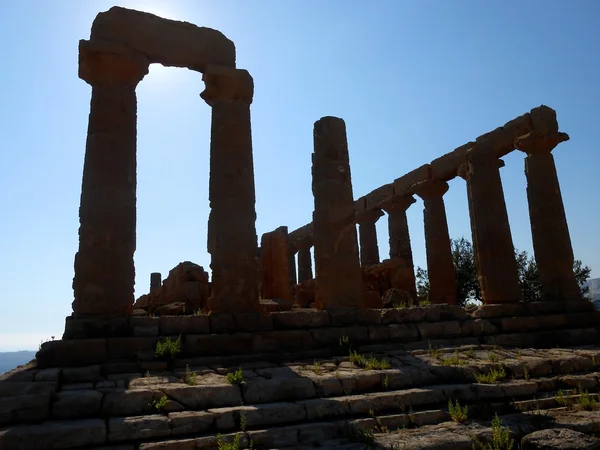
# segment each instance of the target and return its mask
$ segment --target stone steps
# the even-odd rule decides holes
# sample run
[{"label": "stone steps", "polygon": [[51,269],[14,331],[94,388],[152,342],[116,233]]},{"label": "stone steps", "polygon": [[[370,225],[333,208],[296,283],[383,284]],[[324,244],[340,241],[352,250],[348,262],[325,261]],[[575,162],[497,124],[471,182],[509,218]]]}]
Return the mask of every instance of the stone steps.
[{"label": "stone steps", "polygon": [[[103,376],[99,366],[40,370],[34,374],[34,382],[0,382],[0,411],[9,411],[2,418],[5,424],[43,421],[38,425],[15,426],[0,433],[0,448],[23,448],[74,449],[108,444],[144,448],[211,448],[218,432],[232,437],[243,428],[247,440],[266,448],[309,446],[311,433],[323,433],[318,442],[342,438],[348,425],[374,423],[374,414],[389,428],[433,424],[449,420],[445,411],[449,398],[477,409],[479,403],[497,403],[497,411],[513,403],[532,406],[534,397],[553,397],[558,389],[581,387],[596,391],[599,385],[600,349],[506,349],[488,346],[480,347],[467,346],[455,349],[395,350],[381,357],[391,364],[391,369],[367,370],[356,367],[345,357],[334,360],[301,361],[278,366],[265,362],[242,365],[245,382],[242,386],[228,384],[224,376],[234,368],[206,367],[197,372],[196,385],[185,384],[173,372],[145,377],[141,373]],[[475,383],[474,376],[501,364],[514,379],[497,384]],[[151,405],[163,396],[168,399],[160,413]],[[70,441],[63,442],[60,437],[68,434]],[[87,428],[93,430],[88,434],[79,431]],[[38,398],[32,403],[25,403],[30,398]]]}]

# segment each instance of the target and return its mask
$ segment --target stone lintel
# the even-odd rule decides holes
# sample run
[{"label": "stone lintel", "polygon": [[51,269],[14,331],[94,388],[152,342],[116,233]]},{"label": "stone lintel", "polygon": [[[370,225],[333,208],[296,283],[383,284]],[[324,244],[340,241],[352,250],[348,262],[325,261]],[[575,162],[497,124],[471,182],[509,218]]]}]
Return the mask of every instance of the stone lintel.
[{"label": "stone lintel", "polygon": [[384,200],[390,196],[394,194],[393,188],[393,184],[386,184],[374,190],[365,196],[365,202],[364,209],[367,210],[377,208],[380,202]]},{"label": "stone lintel", "polygon": [[393,194],[398,195],[410,195],[414,193],[412,190],[412,186],[417,183],[431,178],[431,164],[425,164],[416,169],[415,169],[396,179],[393,184]]}]

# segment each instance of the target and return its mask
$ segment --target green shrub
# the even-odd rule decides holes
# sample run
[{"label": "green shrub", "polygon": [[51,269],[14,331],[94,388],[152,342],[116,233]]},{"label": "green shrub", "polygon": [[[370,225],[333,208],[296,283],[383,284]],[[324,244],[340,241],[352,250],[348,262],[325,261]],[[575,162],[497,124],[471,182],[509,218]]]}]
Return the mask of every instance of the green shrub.
[{"label": "green shrub", "polygon": [[240,368],[234,372],[229,373],[226,375],[226,379],[230,384],[235,385],[242,385],[244,382],[243,371],[240,366]]},{"label": "green shrub", "polygon": [[355,351],[350,353],[349,360],[353,363],[362,368],[369,370],[377,370],[390,369],[391,365],[388,361],[376,357],[372,355],[370,357],[366,357],[362,355]]},{"label": "green shrub", "polygon": [[475,375],[476,380],[478,383],[489,384],[499,381],[501,381],[506,378],[506,372],[503,366],[493,369],[489,373],[485,374],[481,374]]},{"label": "green shrub", "polygon": [[449,400],[448,405],[449,410],[452,420],[458,423],[462,423],[467,420],[468,406],[462,407],[457,399],[454,405],[451,400]]},{"label": "green shrub", "polygon": [[155,353],[155,358],[173,359],[177,354],[181,352],[181,335],[176,339],[178,340],[173,340],[168,336],[165,341],[161,342],[157,342]]}]

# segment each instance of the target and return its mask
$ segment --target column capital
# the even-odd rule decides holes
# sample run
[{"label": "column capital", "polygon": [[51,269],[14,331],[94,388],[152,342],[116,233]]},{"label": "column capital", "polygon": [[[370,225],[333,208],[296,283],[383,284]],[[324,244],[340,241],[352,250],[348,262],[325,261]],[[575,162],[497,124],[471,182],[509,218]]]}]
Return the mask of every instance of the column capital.
[{"label": "column capital", "polygon": [[380,217],[384,215],[384,212],[378,208],[366,210],[355,213],[356,223],[360,224],[365,223],[376,223]]},{"label": "column capital", "polygon": [[384,211],[389,214],[395,212],[404,212],[417,200],[411,195],[394,195],[389,197],[379,204],[379,207]]},{"label": "column capital", "polygon": [[543,135],[535,132],[531,132],[517,138],[514,143],[515,148],[529,155],[546,153],[550,153],[557,145],[570,139],[568,133],[558,132]]},{"label": "column capital", "polygon": [[435,179],[429,179],[419,182],[412,186],[415,193],[419,197],[424,200],[438,197],[440,198],[448,191],[449,187],[447,182]]},{"label": "column capital", "polygon": [[89,41],[81,40],[79,44],[79,77],[92,86],[103,85],[126,85],[135,86],[142,80],[149,70],[149,60],[143,55],[129,51],[123,47],[111,44],[100,44]]},{"label": "column capital", "polygon": [[[467,180],[469,176],[472,172],[474,166],[477,166],[478,163],[473,164],[472,162],[467,162],[462,164],[461,164],[457,170],[457,174],[461,179]],[[495,158],[488,160],[487,163],[492,165],[492,167],[496,167],[501,168],[505,166],[505,162],[503,160]]]},{"label": "column capital", "polygon": [[208,105],[212,106],[215,101],[222,101],[231,102],[240,101],[249,105],[252,103],[254,87],[253,80],[247,70],[231,68],[212,64],[208,64],[203,74],[202,78],[206,86],[205,90],[199,96],[205,100]]}]

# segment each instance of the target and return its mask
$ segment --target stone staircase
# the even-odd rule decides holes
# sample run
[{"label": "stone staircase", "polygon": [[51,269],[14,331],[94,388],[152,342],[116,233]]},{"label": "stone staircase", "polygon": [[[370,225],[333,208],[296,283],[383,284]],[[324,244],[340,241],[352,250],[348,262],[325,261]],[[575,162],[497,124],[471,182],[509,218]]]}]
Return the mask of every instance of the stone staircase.
[{"label": "stone staircase", "polygon": [[[586,302],[570,303],[484,306],[471,312],[444,304],[428,307],[340,313],[310,310],[275,313],[252,318],[239,316],[131,317],[125,325],[69,320],[63,340],[44,343],[35,362],[4,375],[0,390],[0,450],[36,449],[191,450],[206,448],[255,449],[294,448],[356,449],[365,447],[421,449],[472,448],[474,436],[484,441],[490,436],[490,419],[499,413],[517,440],[537,428],[562,427],[595,434],[600,412],[565,408],[569,398],[575,406],[585,392],[598,392],[600,369],[600,315]],[[449,400],[468,406],[468,424],[452,423],[448,408]],[[156,356],[156,342],[164,342],[169,335],[174,358]]]}]

